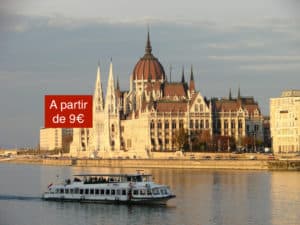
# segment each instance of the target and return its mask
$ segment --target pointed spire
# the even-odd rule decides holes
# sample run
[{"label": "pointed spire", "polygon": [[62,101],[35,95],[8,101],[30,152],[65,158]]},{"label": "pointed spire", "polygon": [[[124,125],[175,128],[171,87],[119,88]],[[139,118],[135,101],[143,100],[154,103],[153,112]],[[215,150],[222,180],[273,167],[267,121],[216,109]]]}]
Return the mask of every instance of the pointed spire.
[{"label": "pointed spire", "polygon": [[119,76],[118,75],[117,80],[116,89],[119,90],[120,90],[119,80]]},{"label": "pointed spire", "polygon": [[113,65],[111,61],[110,65],[108,81],[106,94],[105,105],[105,110],[108,112],[112,113],[116,113],[116,104],[115,87],[113,71]]},{"label": "pointed spire", "polygon": [[241,96],[240,89],[240,85],[238,88],[238,98],[239,100]]},{"label": "pointed spire", "polygon": [[184,66],[182,66],[182,75],[181,82],[184,83],[185,83],[184,69]]},{"label": "pointed spire", "polygon": [[190,80],[193,81],[194,81],[193,69],[193,65],[191,65],[191,75]]},{"label": "pointed spire", "polygon": [[93,106],[95,111],[102,111],[104,106],[103,95],[102,85],[101,81],[100,64],[100,60],[98,63],[96,79],[95,85],[94,96],[93,95],[94,101],[94,106]]},{"label": "pointed spire", "polygon": [[172,75],[171,77],[172,73],[172,65],[170,65],[170,84],[172,81]]},{"label": "pointed spire", "polygon": [[191,64],[191,71],[190,82],[189,87],[191,95],[192,94],[195,92],[195,85],[193,71],[193,67]]},{"label": "pointed spire", "polygon": [[229,90],[229,100],[233,100],[232,99],[231,87]]},{"label": "pointed spire", "polygon": [[149,27],[148,25],[147,39],[146,47],[145,50],[145,54],[151,55],[150,54],[152,53],[152,49],[150,40]]}]

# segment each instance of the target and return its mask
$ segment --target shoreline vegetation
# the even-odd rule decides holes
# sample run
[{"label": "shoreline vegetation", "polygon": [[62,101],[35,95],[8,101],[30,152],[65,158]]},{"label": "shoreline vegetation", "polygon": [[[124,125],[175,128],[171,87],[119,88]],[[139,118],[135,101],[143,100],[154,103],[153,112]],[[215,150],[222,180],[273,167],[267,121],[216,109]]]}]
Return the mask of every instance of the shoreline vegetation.
[{"label": "shoreline vegetation", "polygon": [[5,157],[0,157],[0,163],[27,164],[45,165],[54,166],[70,166],[93,167],[103,167],[138,168],[165,168],[188,169],[220,169],[243,170],[271,170],[300,171],[300,159],[283,157],[282,158],[262,155],[258,154],[243,154],[239,155],[229,154],[221,154],[197,155],[192,154],[179,158],[168,157],[170,158],[140,159],[126,159],[122,158],[102,159],[88,159],[64,157],[57,156],[53,157],[44,157],[37,155],[36,156],[28,155]]}]

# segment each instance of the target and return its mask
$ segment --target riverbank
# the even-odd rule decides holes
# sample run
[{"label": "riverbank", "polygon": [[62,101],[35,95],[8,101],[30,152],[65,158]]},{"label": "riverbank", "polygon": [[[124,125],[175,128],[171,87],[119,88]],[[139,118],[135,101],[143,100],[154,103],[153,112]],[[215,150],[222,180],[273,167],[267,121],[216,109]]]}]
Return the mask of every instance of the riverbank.
[{"label": "riverbank", "polygon": [[25,164],[54,165],[52,166],[69,166],[92,167],[108,167],[131,168],[166,168],[189,169],[223,169],[246,170],[279,170],[296,171],[300,171],[300,160],[247,160],[243,159],[225,160],[185,159],[71,159],[49,158],[45,159],[39,158],[9,158],[7,159],[1,159],[0,162],[6,163]]}]

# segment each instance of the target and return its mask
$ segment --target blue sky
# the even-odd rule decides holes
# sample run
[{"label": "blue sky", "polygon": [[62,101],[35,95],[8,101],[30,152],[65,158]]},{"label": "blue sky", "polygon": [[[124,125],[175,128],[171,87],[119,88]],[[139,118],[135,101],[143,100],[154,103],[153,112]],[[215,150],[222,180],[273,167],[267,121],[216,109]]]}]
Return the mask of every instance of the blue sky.
[{"label": "blue sky", "polygon": [[105,88],[110,59],[112,56],[114,67],[114,74],[119,77],[122,90],[129,90],[129,76],[139,58],[143,56],[146,39],[147,25],[149,23],[153,54],[160,60],[168,74],[170,65],[172,65],[172,80],[179,80],[183,65],[188,79],[191,63],[194,68],[197,89],[207,98],[227,96],[230,88],[235,96],[240,85],[242,95],[253,96],[259,103],[263,114],[269,115],[269,98],[279,96],[284,89],[299,89],[300,77],[300,19],[297,14],[300,4],[295,0],[254,0],[250,1],[236,0],[219,1],[215,0],[160,1],[156,0],[149,1],[135,0],[128,1],[122,0],[101,1],[91,0],[87,2],[76,0],[54,0],[50,1],[22,0],[16,1],[0,0],[0,147],[21,147],[36,146],[39,139],[39,128],[43,126],[43,98],[45,94],[92,94],[95,80],[98,60],[100,60],[102,80]]}]

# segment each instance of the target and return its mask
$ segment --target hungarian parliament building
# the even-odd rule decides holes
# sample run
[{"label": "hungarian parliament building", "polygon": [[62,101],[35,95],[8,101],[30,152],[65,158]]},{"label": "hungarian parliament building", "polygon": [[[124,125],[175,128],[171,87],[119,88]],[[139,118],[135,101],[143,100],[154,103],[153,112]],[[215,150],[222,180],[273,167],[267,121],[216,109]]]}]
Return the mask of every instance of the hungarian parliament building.
[{"label": "hungarian parliament building", "polygon": [[[167,79],[164,68],[157,58],[152,54],[152,48],[148,31],[144,56],[137,62],[130,76],[130,88],[128,92],[120,90],[119,82],[115,80],[112,62],[110,64],[107,87],[105,97],[101,80],[100,68],[98,64],[93,101],[93,128],[73,128],[73,139],[70,145],[70,155],[76,157],[89,157],[93,156],[104,157],[111,157],[116,154],[128,157],[150,157],[152,151],[166,151],[191,150],[197,147],[195,141],[198,137],[228,137],[226,144],[226,150],[230,148],[229,139],[234,141],[237,147],[243,138],[252,136],[256,140],[263,140],[263,118],[257,102],[251,97],[242,97],[239,89],[237,95],[234,99],[229,91],[229,97],[207,99],[196,89],[193,68],[189,71],[187,80],[183,70],[180,82],[174,82]],[[219,140],[215,145],[209,147],[218,149],[222,148]],[[180,141],[181,136],[186,137],[186,141]]]}]

